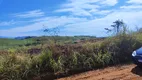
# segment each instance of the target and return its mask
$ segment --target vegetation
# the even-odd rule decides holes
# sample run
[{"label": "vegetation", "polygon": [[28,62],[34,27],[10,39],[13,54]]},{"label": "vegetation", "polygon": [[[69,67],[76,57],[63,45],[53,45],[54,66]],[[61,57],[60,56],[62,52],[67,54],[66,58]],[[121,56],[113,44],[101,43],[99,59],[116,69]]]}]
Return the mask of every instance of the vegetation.
[{"label": "vegetation", "polygon": [[121,31],[127,32],[125,31],[124,31],[126,27],[126,24],[122,21],[124,20],[116,20],[115,23],[114,21],[112,26],[111,24],[112,29],[106,28],[104,29],[107,30],[109,32],[113,32],[114,35],[118,35],[122,33]]},{"label": "vegetation", "polygon": [[0,39],[0,50],[6,50],[10,48],[15,48],[28,45],[29,44],[33,44],[34,42],[34,40],[32,39],[18,40],[14,39],[10,39],[2,38],[4,39]]},{"label": "vegetation", "polygon": [[[33,79],[37,78],[43,80],[49,79],[53,79],[73,74],[80,72],[89,70],[96,69],[113,65],[121,64],[131,62],[131,55],[132,51],[142,46],[142,33],[138,32],[134,33],[128,33],[126,29],[128,28],[123,27],[116,36],[111,37],[107,38],[100,38],[84,36],[78,37],[60,37],[58,36],[53,38],[57,40],[56,44],[53,40],[51,36],[46,37],[34,38],[23,40],[11,40],[7,41],[13,43],[9,45],[14,45],[16,46],[23,45],[19,47],[9,47],[8,44],[5,50],[0,50],[0,79],[9,80],[26,80]],[[24,43],[24,41],[29,41],[27,40],[32,40],[32,42],[28,43]],[[4,44],[3,45],[7,43],[8,42],[0,44]]]}]

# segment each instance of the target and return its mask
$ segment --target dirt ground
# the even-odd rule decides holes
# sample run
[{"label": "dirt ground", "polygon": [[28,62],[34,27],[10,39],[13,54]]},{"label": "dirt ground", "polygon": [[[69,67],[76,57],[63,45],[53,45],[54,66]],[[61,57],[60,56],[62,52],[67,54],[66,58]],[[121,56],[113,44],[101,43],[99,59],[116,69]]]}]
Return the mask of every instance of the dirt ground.
[{"label": "dirt ground", "polygon": [[121,66],[110,67],[102,69],[91,71],[79,74],[64,78],[58,79],[59,80],[142,80],[142,67],[141,69],[135,65],[133,64],[129,65],[125,65]]}]

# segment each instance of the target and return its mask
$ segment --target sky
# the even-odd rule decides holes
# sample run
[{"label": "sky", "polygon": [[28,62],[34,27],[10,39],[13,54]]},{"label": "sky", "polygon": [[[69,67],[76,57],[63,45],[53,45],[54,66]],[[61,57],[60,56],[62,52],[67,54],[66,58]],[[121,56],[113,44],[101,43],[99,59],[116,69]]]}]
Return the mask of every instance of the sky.
[{"label": "sky", "polygon": [[65,36],[66,36],[87,35],[100,37],[108,35],[105,30],[104,28],[109,28],[113,23],[115,21],[119,19],[124,21],[131,30],[135,30],[137,28],[135,27],[141,28],[142,26],[142,0],[0,0],[0,36],[12,37],[21,36],[39,36],[44,35],[43,29],[51,29],[58,28],[59,32],[58,35]]}]

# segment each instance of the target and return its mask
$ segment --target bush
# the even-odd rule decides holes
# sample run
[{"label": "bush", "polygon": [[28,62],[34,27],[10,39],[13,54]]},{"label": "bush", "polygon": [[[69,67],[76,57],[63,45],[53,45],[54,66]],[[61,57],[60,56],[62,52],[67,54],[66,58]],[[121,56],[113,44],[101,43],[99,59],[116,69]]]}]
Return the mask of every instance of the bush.
[{"label": "bush", "polygon": [[27,77],[26,74],[27,70],[28,72],[29,67],[28,66],[28,61],[27,63],[25,58],[23,61],[20,57],[18,59],[18,56],[15,56],[17,55],[12,53],[8,55],[1,55],[1,59],[0,72],[0,79],[4,79],[8,80],[6,79],[11,80],[22,80]]},{"label": "bush", "polygon": [[88,42],[81,44],[80,43],[74,44],[62,44],[62,45],[50,43],[51,44],[46,44],[42,46],[42,50],[41,48],[39,54],[28,54],[28,50],[32,49],[36,49],[36,47],[34,48],[25,47],[21,48],[13,49],[9,49],[7,52],[7,54],[1,54],[0,57],[0,79],[20,80],[27,80],[34,77],[38,76],[39,77],[43,77],[43,75],[49,76],[53,76],[53,78],[57,78],[55,76],[59,75],[60,74],[65,75],[72,74],[76,73],[93,69],[95,69],[117,64],[126,63],[131,61],[131,55],[132,51],[140,47],[141,47],[141,41],[142,39],[138,39],[135,35],[125,34],[123,32],[123,34],[116,35],[118,36],[108,38],[102,41],[92,42]]},{"label": "bush", "polygon": [[141,45],[142,43],[138,40],[137,40],[135,36],[131,35],[129,35],[123,34],[122,36],[122,34],[117,36],[106,40],[102,43],[101,48],[103,51],[107,51],[112,54],[113,59],[113,63],[115,64],[129,62],[131,61],[131,53],[136,49],[142,46]]}]

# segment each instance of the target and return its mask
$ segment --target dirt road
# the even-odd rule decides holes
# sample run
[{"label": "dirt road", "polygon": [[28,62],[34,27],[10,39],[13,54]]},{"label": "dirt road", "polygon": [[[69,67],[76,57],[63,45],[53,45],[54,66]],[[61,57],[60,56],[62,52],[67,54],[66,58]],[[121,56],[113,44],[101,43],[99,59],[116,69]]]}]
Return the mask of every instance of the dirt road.
[{"label": "dirt road", "polygon": [[58,79],[59,80],[142,80],[142,69],[141,69],[135,65],[133,64],[129,65],[118,66],[114,67],[110,67],[103,69],[96,70],[83,73],[79,74],[64,78]]}]

